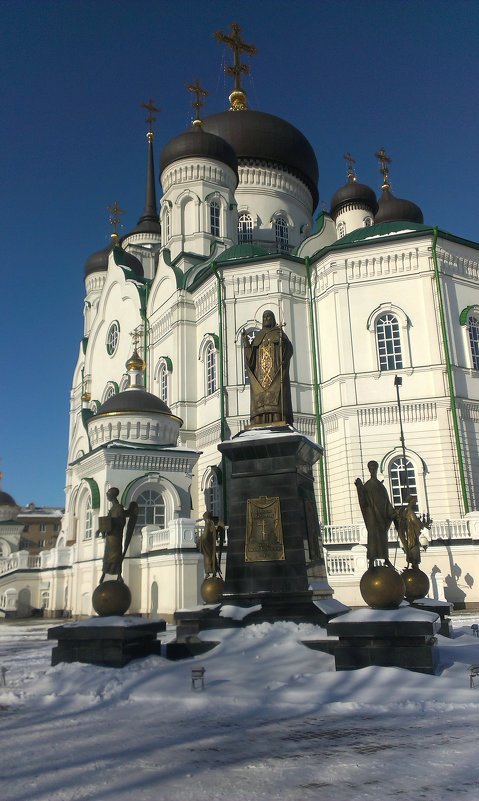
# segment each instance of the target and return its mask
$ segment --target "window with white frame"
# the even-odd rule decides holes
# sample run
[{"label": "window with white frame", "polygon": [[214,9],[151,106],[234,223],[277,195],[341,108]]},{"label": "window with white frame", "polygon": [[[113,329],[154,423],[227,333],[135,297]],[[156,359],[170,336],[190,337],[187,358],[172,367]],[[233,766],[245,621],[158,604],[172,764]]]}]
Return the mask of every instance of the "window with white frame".
[{"label": "window with white frame", "polygon": [[337,229],[337,234],[338,238],[343,238],[346,234],[346,226],[344,222],[339,222],[336,227]]},{"label": "window with white frame", "polygon": [[206,389],[206,395],[212,395],[217,389],[217,357],[215,345],[212,341],[209,341],[206,346],[205,353]]},{"label": "window with white frame", "polygon": [[116,393],[116,390],[114,385],[110,382],[107,385],[103,394],[102,404],[106,402],[109,398],[113,397]]},{"label": "window with white frame", "polygon": [[210,204],[210,233],[214,236],[220,237],[220,204],[216,201],[212,201]]},{"label": "window with white frame", "polygon": [[373,222],[373,220],[370,216],[366,216],[363,221],[364,228],[365,227],[367,227],[372,226]]},{"label": "window with white frame", "polygon": [[389,312],[376,319],[376,336],[379,366],[380,370],[395,370],[403,367],[399,323],[397,317]]},{"label": "window with white frame", "polygon": [[204,497],[206,510],[210,512],[213,517],[221,517],[221,493],[217,473],[210,469],[206,478],[204,486]]},{"label": "window with white frame", "polygon": [[246,213],[239,214],[238,223],[238,244],[252,243],[253,223],[252,219],[250,215]]},{"label": "window with white frame", "polygon": [[479,370],[479,318],[473,315],[469,315],[468,320],[468,333],[471,352],[472,364],[472,368],[475,370]]},{"label": "window with white frame", "polygon": [[168,242],[170,238],[171,231],[170,218],[170,214],[169,209],[166,209],[165,216],[164,215],[165,229],[165,242]]},{"label": "window with white frame", "polygon": [[91,540],[93,531],[93,516],[92,501],[89,495],[86,502],[85,511],[84,540]]},{"label": "window with white frame", "polygon": [[[413,495],[417,498],[417,482],[415,469],[413,463],[408,459],[401,456],[393,460],[390,464],[389,469],[389,473],[393,506],[398,508],[406,504],[407,495]],[[415,507],[417,511],[417,501]]]},{"label": "window with white frame", "polygon": [[288,225],[286,219],[281,216],[276,218],[274,224],[276,245],[279,251],[288,251],[289,239]]},{"label": "window with white frame", "polygon": [[166,528],[166,508],[164,499],[161,493],[155,490],[145,490],[135,499],[139,506],[138,512],[137,525],[142,526],[151,524],[156,526],[161,529]]},{"label": "window with white frame", "polygon": [[160,399],[166,404],[168,400],[168,372],[167,365],[163,362],[159,368],[158,374],[159,394]]}]

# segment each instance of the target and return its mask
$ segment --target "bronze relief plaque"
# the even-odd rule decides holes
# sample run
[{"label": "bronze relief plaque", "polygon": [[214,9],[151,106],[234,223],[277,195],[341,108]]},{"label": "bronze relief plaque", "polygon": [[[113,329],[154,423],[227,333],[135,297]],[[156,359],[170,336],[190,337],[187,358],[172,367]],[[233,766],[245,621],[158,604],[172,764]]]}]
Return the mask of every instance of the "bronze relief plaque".
[{"label": "bronze relief plaque", "polygon": [[280,501],[279,497],[262,497],[247,500],[247,513],[245,547],[245,562],[263,561],[285,560],[284,545],[281,518]]}]

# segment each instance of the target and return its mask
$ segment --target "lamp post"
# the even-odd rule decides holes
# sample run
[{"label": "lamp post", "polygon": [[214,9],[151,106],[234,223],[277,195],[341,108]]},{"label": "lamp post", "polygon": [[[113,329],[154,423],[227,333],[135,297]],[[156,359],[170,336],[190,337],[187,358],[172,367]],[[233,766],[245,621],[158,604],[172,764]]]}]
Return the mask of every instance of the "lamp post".
[{"label": "lamp post", "polygon": [[[396,375],[394,381],[394,385],[396,389],[400,429],[400,438],[403,456],[403,463],[405,474],[406,497],[410,494],[409,482],[406,458],[406,454],[405,441],[402,420],[402,415],[400,395],[399,389],[402,385],[402,378]],[[404,496],[402,500],[404,503]]]}]

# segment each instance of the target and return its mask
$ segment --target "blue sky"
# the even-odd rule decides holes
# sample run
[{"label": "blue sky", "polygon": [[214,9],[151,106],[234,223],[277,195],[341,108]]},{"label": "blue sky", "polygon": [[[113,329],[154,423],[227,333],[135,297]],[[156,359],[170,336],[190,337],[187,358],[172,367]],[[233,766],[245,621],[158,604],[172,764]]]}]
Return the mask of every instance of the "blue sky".
[{"label": "blue sky", "polygon": [[478,165],[479,5],[475,0],[420,0],[342,0],[315,2],[200,0],[1,0],[0,93],[3,119],[0,127],[1,177],[0,216],[2,231],[0,250],[3,288],[0,321],[3,372],[0,399],[0,470],[4,472],[3,487],[19,502],[63,506],[70,384],[82,334],[83,266],[88,255],[108,244],[110,232],[106,207],[117,199],[124,211],[124,233],[133,228],[143,210],[146,154],[144,112],[139,105],[150,97],[161,110],[156,125],[155,154],[157,166],[161,147],[191,123],[191,98],[183,87],[197,78],[210,92],[203,115],[226,109],[230,83],[221,66],[231,57],[213,38],[214,30],[229,31],[231,21],[240,23],[246,41],[256,44],[259,54],[250,61],[252,75],[244,80],[250,107],[283,116],[303,131],[316,151],[320,169],[320,198],[328,206],[333,192],[346,181],[345,151],[355,156],[358,178],[378,191],[381,180],[373,153],[383,145],[393,159],[390,174],[393,194],[413,200],[423,208],[425,221],[477,242]]}]

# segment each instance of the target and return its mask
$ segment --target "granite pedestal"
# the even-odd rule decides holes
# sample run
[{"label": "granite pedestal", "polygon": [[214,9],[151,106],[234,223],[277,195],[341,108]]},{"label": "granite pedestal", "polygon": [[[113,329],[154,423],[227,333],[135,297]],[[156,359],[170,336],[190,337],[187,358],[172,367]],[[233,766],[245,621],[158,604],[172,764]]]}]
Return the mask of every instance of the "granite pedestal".
[{"label": "granite pedestal", "polygon": [[[225,586],[220,605],[211,609],[199,610],[182,610],[174,615],[179,627],[179,637],[193,635],[205,628],[226,627],[281,620],[326,624],[329,619],[349,609],[331,598],[332,591],[327,582],[314,492],[312,466],[321,457],[322,448],[289,426],[251,429],[217,446],[225,459],[228,485],[228,541]],[[312,564],[316,573],[323,591],[313,599],[313,592],[309,589],[308,568]],[[221,610],[225,606],[252,611],[241,617],[223,616]]]},{"label": "granite pedestal", "polygon": [[415,608],[425,611],[435,613],[439,616],[441,625],[438,633],[443,636],[451,638],[453,633],[452,628],[451,617],[454,607],[452,603],[445,601],[427,598],[422,598],[413,601],[411,605]]},{"label": "granite pedestal", "polygon": [[48,630],[48,639],[58,640],[58,645],[52,649],[52,664],[78,662],[108,667],[122,667],[132,660],[160,653],[161,641],[157,639],[158,633],[166,630],[165,620],[145,621],[139,617],[114,617],[93,618],[75,623],[54,627]]},{"label": "granite pedestal", "polygon": [[395,610],[359,609],[345,614],[330,621],[327,626],[329,640],[303,643],[310,647],[334,654],[336,670],[352,670],[370,666],[397,667],[428,674],[434,674],[437,662],[436,635],[439,631],[441,623],[438,614],[416,609],[409,605],[405,604]]}]

